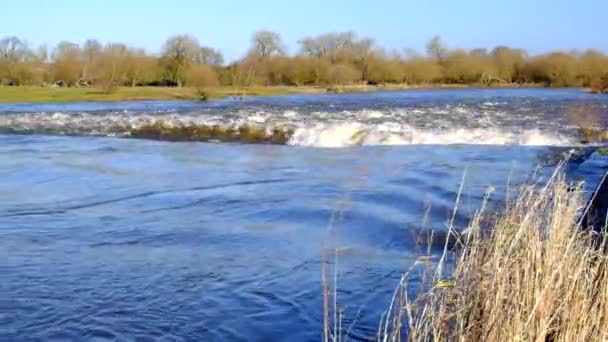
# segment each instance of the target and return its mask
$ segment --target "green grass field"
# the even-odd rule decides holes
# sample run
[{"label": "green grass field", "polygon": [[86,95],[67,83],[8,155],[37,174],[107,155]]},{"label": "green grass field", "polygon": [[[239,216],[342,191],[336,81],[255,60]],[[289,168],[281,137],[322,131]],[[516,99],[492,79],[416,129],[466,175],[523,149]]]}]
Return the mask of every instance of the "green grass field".
[{"label": "green grass field", "polygon": [[[100,102],[150,100],[201,100],[200,91],[194,88],[160,87],[121,87],[115,88],[110,91],[99,88],[68,88],[27,86],[21,87],[0,86],[0,103],[50,103],[73,102]],[[410,86],[403,84],[392,84],[379,86],[363,85],[351,85],[326,87],[314,86],[255,86],[242,88],[228,87],[220,87],[208,88],[203,90],[208,98],[223,98],[231,96],[271,96],[295,94],[316,94],[330,92],[366,92],[386,90],[398,90],[428,88],[463,88],[468,86],[458,85],[430,85]]]},{"label": "green grass field", "polygon": [[[193,88],[147,87],[121,87],[108,91],[97,88],[66,88],[44,87],[0,87],[0,103],[16,103],[29,102],[44,103],[71,102],[106,101],[164,100],[200,100],[200,94],[198,90]],[[294,94],[309,94],[326,92],[325,88],[315,87],[286,87],[253,87],[237,89],[232,87],[209,88],[204,90],[209,98],[220,98],[237,95],[248,96],[264,96]]]}]

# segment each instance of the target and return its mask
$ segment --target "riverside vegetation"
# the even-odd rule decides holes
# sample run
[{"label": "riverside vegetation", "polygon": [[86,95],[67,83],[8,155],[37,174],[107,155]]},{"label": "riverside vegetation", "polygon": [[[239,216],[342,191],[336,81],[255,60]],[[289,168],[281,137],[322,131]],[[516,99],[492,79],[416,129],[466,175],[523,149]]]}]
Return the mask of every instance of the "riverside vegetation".
[{"label": "riverside vegetation", "polygon": [[[485,210],[490,191],[486,195],[482,208],[463,232],[455,232],[451,223],[448,227],[451,243],[457,246],[450,251],[446,240],[443,256],[435,263],[431,256],[419,258],[409,271],[403,274],[398,288],[380,323],[377,335],[379,341],[608,341],[608,236],[605,229],[598,231],[581,226],[580,216],[583,206],[581,184],[567,184],[560,167],[545,186],[523,186],[519,196],[499,215],[488,215]],[[329,289],[328,277],[324,268],[324,341],[347,340],[338,323],[330,324],[344,316],[342,311],[336,314],[335,292]],[[422,279],[418,294],[413,298],[409,297],[410,279]],[[332,310],[330,299],[334,301]]]},{"label": "riverside vegetation", "polygon": [[0,94],[0,101],[64,101],[87,100],[174,99],[187,99],[241,95],[275,94],[332,91],[364,90],[377,87],[388,88],[451,86],[513,86],[530,85],[554,87],[586,87],[597,93],[606,92],[608,88],[608,56],[596,50],[546,53],[542,55],[531,55],[522,49],[500,46],[490,49],[475,49],[469,50],[448,48],[438,36],[428,42],[425,55],[409,49],[401,51],[388,51],[379,46],[371,38],[357,37],[353,32],[331,33],[300,39],[297,53],[289,55],[279,33],[261,30],[252,35],[250,52],[237,61],[226,63],[220,51],[203,45],[192,35],[179,35],[169,38],[164,44],[159,54],[152,54],[145,50],[120,43],[102,43],[91,38],[82,44],[64,41],[52,48],[43,45],[35,48],[19,37],[7,37],[0,40]]}]

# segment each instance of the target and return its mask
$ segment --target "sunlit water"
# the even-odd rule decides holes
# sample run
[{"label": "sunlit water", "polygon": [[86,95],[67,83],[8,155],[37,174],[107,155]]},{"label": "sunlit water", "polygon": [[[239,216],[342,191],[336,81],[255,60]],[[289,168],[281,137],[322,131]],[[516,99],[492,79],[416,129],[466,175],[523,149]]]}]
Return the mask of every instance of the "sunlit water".
[{"label": "sunlit water", "polygon": [[[573,90],[461,90],[280,97],[214,101],[207,103],[169,102],[51,105],[0,105],[0,209],[0,340],[232,340],[251,341],[286,340],[319,341],[322,330],[321,253],[324,242],[339,249],[338,302],[344,313],[344,324],[353,338],[372,337],[403,271],[424,252],[415,234],[422,227],[444,230],[464,174],[464,191],[455,223],[461,228],[476,209],[489,185],[494,188],[493,207],[503,206],[507,184],[513,189],[576,142],[576,129],[568,125],[566,117],[570,107],[588,103],[606,113],[608,100]],[[181,142],[127,139],[133,126],[156,120],[183,126],[213,122],[235,126],[252,121],[265,126],[287,125],[295,129],[287,145]]]}]

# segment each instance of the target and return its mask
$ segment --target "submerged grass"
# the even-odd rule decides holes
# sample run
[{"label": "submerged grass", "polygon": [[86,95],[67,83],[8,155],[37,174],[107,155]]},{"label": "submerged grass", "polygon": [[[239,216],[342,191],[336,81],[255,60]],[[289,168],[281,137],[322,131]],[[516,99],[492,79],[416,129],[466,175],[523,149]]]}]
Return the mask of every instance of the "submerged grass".
[{"label": "submerged grass", "polygon": [[203,142],[210,141],[233,142],[265,144],[286,144],[293,133],[292,129],[285,127],[276,127],[272,129],[267,129],[266,127],[253,125],[245,125],[238,127],[215,125],[172,126],[164,125],[161,121],[131,129],[128,136],[136,138],[170,141],[199,141]]},{"label": "submerged grass", "polygon": [[[377,339],[385,341],[608,341],[608,276],[607,233],[579,227],[579,218],[583,204],[581,184],[568,184],[559,168],[544,186],[524,186],[515,200],[509,203],[504,213],[490,215],[484,212],[487,196],[479,213],[473,218],[465,231],[456,234],[459,247],[451,251],[446,249],[439,262],[432,267],[428,257],[420,258],[412,268],[404,274],[385,315],[381,319]],[[422,280],[418,294],[415,298],[408,298],[409,279],[415,271]],[[341,335],[325,333],[326,337]]]}]

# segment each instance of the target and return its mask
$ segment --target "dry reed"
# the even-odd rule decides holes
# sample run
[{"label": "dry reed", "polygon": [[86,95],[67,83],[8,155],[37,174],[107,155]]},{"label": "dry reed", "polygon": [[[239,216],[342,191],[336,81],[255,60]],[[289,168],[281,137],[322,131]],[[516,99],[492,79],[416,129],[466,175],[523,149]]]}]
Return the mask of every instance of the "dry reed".
[{"label": "dry reed", "polygon": [[408,298],[406,288],[410,273],[405,273],[378,331],[378,341],[608,341],[608,257],[606,253],[607,236],[605,232],[596,232],[591,229],[580,229],[577,224],[582,205],[582,185],[568,184],[559,169],[544,186],[526,186],[521,189],[519,196],[502,214],[490,218],[481,211],[471,221],[467,229],[458,235],[460,247],[446,252],[433,272],[425,272],[419,294],[413,299]]}]

